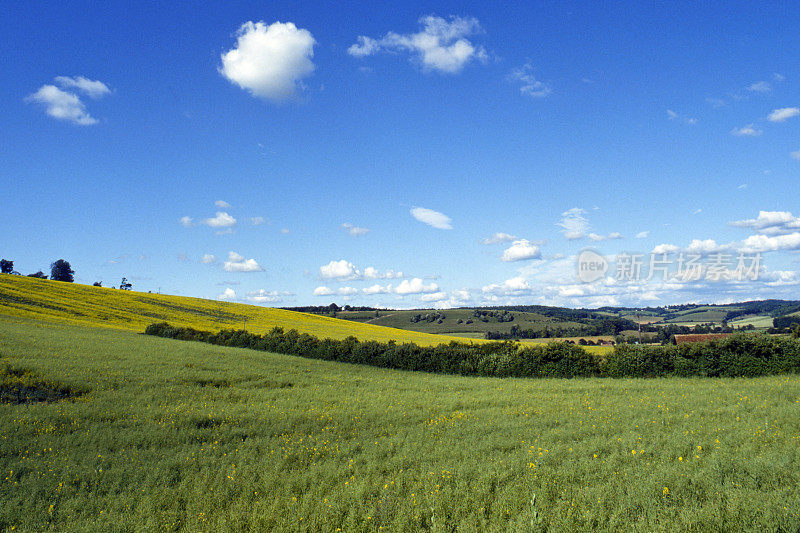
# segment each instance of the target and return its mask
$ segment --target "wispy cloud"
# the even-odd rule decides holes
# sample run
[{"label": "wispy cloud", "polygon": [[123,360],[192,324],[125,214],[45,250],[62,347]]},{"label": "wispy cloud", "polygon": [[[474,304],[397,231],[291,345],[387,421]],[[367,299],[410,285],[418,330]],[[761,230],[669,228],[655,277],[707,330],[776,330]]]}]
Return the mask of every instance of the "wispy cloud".
[{"label": "wispy cloud", "polygon": [[522,66],[511,71],[509,78],[510,81],[520,83],[520,92],[525,95],[535,98],[543,98],[549,96],[552,92],[551,87],[543,82],[536,79],[533,72],[533,65],[529,62]]},{"label": "wispy cloud", "polygon": [[350,223],[343,223],[340,227],[348,232],[351,236],[359,236],[364,235],[371,230],[368,228],[357,226]]},{"label": "wispy cloud", "polygon": [[737,136],[760,136],[764,131],[755,128],[754,124],[749,124],[740,128],[734,128],[731,132],[732,135]]},{"label": "wispy cloud", "polygon": [[557,224],[563,228],[562,233],[565,238],[569,240],[577,240],[585,237],[589,229],[589,223],[585,216],[586,212],[583,208],[574,207],[562,213],[562,220]]},{"label": "wispy cloud", "polygon": [[443,213],[422,207],[415,207],[410,210],[411,215],[417,220],[438,229],[448,230],[452,229],[451,218],[444,214]]},{"label": "wispy cloud", "polygon": [[782,122],[790,118],[800,115],[800,108],[794,107],[787,107],[785,108],[780,108],[773,111],[768,115],[767,119],[772,122]]},{"label": "wispy cloud", "polygon": [[420,18],[419,22],[422,27],[417,33],[401,34],[390,32],[380,39],[376,39],[365,36],[359,36],[356,43],[347,48],[351,56],[361,58],[375,54],[382,50],[390,52],[407,52],[411,54],[414,61],[418,62],[424,69],[450,74],[458,73],[471,61],[486,61],[489,56],[482,46],[474,45],[467,37],[481,33],[482,29],[477,19],[472,18],[452,17],[446,19],[433,15]]}]

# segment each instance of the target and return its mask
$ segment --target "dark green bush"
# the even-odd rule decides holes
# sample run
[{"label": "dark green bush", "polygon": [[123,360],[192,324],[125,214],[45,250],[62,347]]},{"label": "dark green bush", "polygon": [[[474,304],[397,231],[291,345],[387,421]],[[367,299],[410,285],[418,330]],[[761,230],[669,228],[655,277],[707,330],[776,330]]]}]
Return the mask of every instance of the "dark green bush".
[{"label": "dark green bush", "polygon": [[352,363],[405,370],[455,374],[506,377],[544,377],[563,378],[599,376],[608,377],[706,376],[711,377],[752,376],[800,372],[800,340],[784,337],[741,334],[707,342],[660,346],[638,346],[619,343],[606,358],[595,357],[576,345],[566,342],[529,345],[524,347],[517,343],[509,341],[472,344],[454,342],[426,348],[412,343],[361,341],[352,336],[342,340],[320,339],[293,329],[286,331],[277,327],[263,336],[240,330],[222,330],[215,333],[157,323],[147,326],[145,333],[150,335],[289,354],[309,358]]}]

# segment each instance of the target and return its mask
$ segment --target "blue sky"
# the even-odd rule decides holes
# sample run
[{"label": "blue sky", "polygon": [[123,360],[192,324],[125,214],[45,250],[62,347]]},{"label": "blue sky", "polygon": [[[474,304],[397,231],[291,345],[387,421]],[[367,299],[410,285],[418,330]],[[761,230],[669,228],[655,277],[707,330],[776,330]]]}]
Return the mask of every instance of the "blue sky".
[{"label": "blue sky", "polygon": [[[581,306],[722,302],[771,297],[797,298],[800,233],[796,188],[800,174],[800,5],[793,3],[670,4],[553,2],[498,7],[486,4],[413,2],[399,4],[221,3],[209,6],[184,3],[130,7],[128,3],[4,2],[0,8],[4,73],[0,87],[0,167],[4,218],[0,254],[26,275],[65,257],[82,283],[117,284],[126,275],[136,289],[281,306],[331,303],[401,307],[535,303]],[[726,263],[733,272],[741,255],[759,254],[757,278],[680,278],[677,271],[660,279],[619,279],[617,254],[641,255],[646,267],[654,250],[677,265],[678,256],[698,255],[703,265]],[[576,255],[589,247],[609,259],[607,275],[586,284],[576,277]]]}]

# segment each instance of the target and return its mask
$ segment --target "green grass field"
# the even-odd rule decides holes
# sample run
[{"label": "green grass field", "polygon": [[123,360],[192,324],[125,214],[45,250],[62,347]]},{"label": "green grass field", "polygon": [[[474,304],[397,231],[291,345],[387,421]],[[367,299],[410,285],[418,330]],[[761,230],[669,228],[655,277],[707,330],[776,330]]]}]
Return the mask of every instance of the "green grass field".
[{"label": "green grass field", "polygon": [[33,531],[248,531],[536,531],[660,531],[797,531],[800,526],[800,376],[741,379],[530,380],[457,377],[386,370],[143,336],[131,332],[0,317],[0,363],[33,370],[42,380],[89,390],[76,398],[52,403],[0,404],[0,530]]}]

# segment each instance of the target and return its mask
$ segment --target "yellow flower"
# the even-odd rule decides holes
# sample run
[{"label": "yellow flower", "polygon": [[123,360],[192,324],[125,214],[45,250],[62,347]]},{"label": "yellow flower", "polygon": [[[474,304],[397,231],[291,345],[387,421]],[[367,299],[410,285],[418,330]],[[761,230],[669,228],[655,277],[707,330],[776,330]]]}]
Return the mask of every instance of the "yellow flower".
[{"label": "yellow flower", "polygon": [[668,487],[664,487],[663,491],[663,495],[665,495],[665,496],[669,494],[669,490]]},{"label": "yellow flower", "polygon": [[679,457],[678,459],[679,461],[683,461],[683,457]]}]

